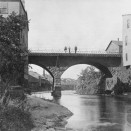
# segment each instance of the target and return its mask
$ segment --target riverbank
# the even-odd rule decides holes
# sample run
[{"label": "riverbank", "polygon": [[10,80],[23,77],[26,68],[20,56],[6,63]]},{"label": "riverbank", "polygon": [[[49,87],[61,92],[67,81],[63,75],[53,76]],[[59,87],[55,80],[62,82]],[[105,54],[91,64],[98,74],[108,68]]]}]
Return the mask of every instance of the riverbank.
[{"label": "riverbank", "polygon": [[28,96],[27,101],[28,109],[31,114],[32,119],[34,123],[35,128],[34,128],[30,131],[62,131],[66,130],[65,126],[67,123],[67,121],[66,121],[69,117],[73,115],[73,113],[68,110],[68,109],[62,106],[52,102],[50,102],[40,98],[32,96]]},{"label": "riverbank", "polygon": [[[82,95],[74,94],[74,91],[63,91],[62,94],[61,101],[60,99],[60,104],[64,106],[69,108],[73,113],[73,116],[68,119],[68,123],[66,126],[66,128],[62,127],[52,127],[46,128],[45,131],[71,131],[84,130],[88,131],[95,130],[103,130],[105,131],[110,130],[121,131],[119,130],[127,131],[131,129],[129,123],[130,125],[131,118],[130,114],[131,104],[131,95],[130,93],[126,95],[111,96],[101,95],[100,96],[96,95]],[[49,98],[48,95],[50,93],[43,93],[43,95],[37,95],[44,98]],[[125,128],[125,130],[123,129],[123,125]],[[39,129],[41,128],[37,128],[36,130]],[[59,104],[59,101],[55,101],[58,102]]]}]

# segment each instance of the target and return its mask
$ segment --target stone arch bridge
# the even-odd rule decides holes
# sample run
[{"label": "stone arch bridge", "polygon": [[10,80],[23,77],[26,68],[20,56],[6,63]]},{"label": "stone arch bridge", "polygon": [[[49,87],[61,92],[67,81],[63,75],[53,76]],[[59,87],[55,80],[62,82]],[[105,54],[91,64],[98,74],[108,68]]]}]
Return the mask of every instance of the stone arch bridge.
[{"label": "stone arch bridge", "polygon": [[112,72],[110,71],[110,67],[117,67],[121,66],[121,61],[122,58],[120,53],[108,52],[82,52],[72,53],[58,52],[54,52],[36,51],[31,51],[29,54],[29,64],[34,64],[39,66],[47,70],[53,78],[53,94],[57,96],[58,95],[59,97],[60,93],[61,77],[61,76],[65,70],[66,70],[71,66],[78,64],[86,64],[91,65],[97,68],[103,72],[105,78],[109,78],[112,77]]}]

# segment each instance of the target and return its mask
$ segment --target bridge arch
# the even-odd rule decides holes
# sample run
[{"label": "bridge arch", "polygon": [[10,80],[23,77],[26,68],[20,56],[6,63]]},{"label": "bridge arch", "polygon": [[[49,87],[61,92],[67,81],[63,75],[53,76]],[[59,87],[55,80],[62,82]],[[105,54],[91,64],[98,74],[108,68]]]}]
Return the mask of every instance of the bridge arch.
[{"label": "bridge arch", "polygon": [[53,85],[54,83],[54,77],[52,73],[46,66],[39,64],[37,64],[29,63],[29,66],[31,64],[36,65],[44,69],[51,75],[53,80]]},{"label": "bridge arch", "polygon": [[106,53],[108,52],[100,53],[57,53],[59,52],[53,53],[47,52],[40,53],[34,52],[29,54],[29,62],[33,63],[37,65],[38,62],[38,65],[45,65],[45,67],[51,66],[49,67],[55,67],[57,66],[61,68],[66,67],[68,67],[79,64],[86,64],[91,65],[97,68],[102,71],[106,78],[111,78],[112,76],[111,71],[110,73],[109,67],[117,67],[121,66],[121,56],[120,54]]},{"label": "bridge arch", "polygon": [[105,66],[99,63],[92,63],[91,65],[95,67],[101,71],[105,76],[107,78],[111,78],[112,76],[112,74],[108,67]]},{"label": "bridge arch", "polygon": [[61,96],[60,90],[61,82],[61,76],[66,69],[74,65],[80,64],[84,64],[91,65],[95,67],[101,71],[104,75],[102,77],[104,80],[104,82],[106,78],[111,78],[112,76],[112,74],[110,70],[108,69],[111,67],[117,67],[121,66],[121,54],[111,53],[106,53],[108,52],[101,53],[97,52],[95,53],[91,52],[79,53],[71,53],[53,52],[55,53],[49,52],[30,52],[29,55],[28,59],[30,64],[35,64],[40,66],[47,70],[51,75],[53,78],[53,96]]},{"label": "bridge arch", "polygon": [[71,67],[75,66],[76,65],[86,65],[93,66],[98,69],[104,74],[106,78],[111,78],[112,76],[112,75],[109,69],[105,66],[98,63],[79,63],[77,64],[72,64],[67,67],[67,69],[63,72],[61,76],[63,75],[65,71],[67,70]]}]

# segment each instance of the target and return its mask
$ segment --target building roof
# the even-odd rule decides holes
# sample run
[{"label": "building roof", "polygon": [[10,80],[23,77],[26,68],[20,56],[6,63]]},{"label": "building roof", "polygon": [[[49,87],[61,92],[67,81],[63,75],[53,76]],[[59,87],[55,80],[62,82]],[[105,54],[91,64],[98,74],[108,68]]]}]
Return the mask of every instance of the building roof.
[{"label": "building roof", "polygon": [[119,46],[122,46],[123,44],[123,42],[121,41],[117,41],[114,40],[110,41],[110,42],[108,46],[107,45],[106,52],[112,43],[113,43]]}]

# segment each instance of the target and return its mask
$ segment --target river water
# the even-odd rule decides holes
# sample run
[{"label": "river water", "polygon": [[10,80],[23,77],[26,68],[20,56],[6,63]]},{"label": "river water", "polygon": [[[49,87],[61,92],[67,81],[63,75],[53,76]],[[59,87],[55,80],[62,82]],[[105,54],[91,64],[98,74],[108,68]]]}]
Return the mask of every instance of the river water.
[{"label": "river water", "polygon": [[[131,94],[130,94],[123,96],[107,96],[87,95],[79,95],[74,93],[76,92],[72,91],[63,91],[62,94],[62,96],[60,100],[56,100],[56,102],[68,108],[74,115],[68,119],[68,123],[66,126],[68,129],[71,128],[75,129],[79,131],[131,131]],[[49,93],[44,93],[39,97],[44,97],[49,99],[53,99],[52,98]]]}]

